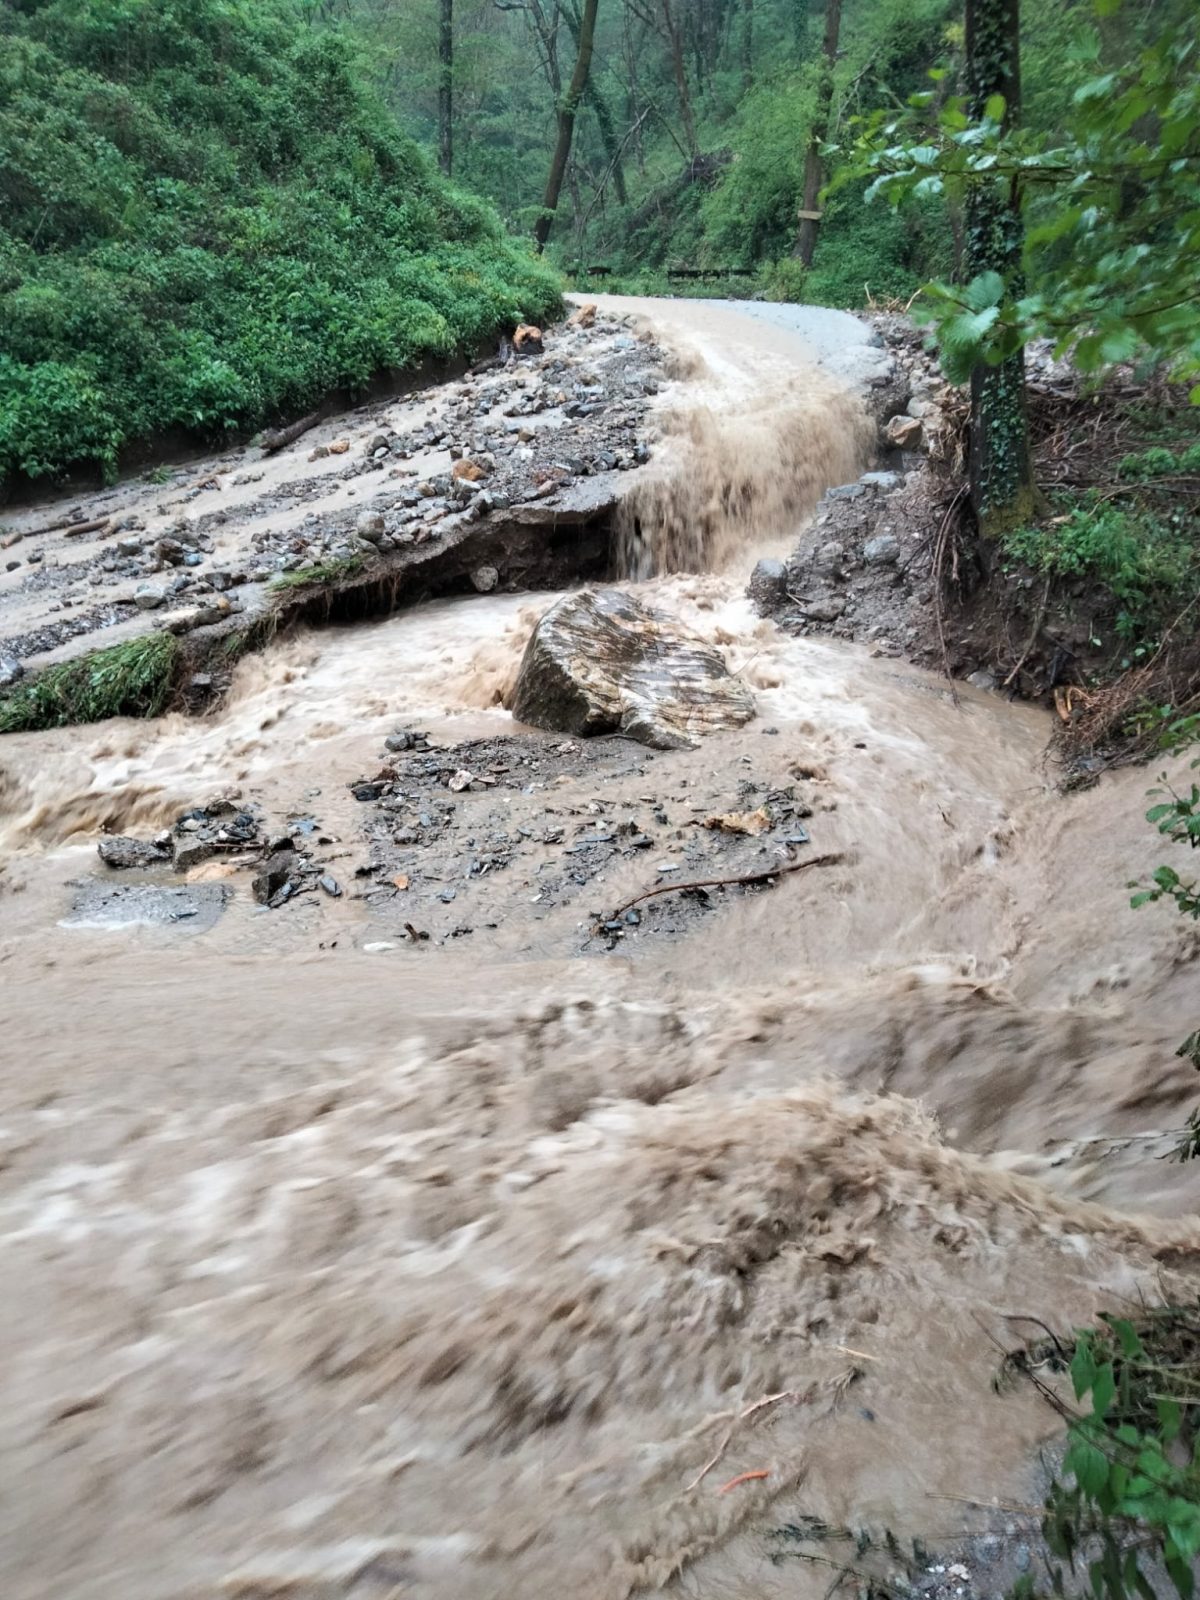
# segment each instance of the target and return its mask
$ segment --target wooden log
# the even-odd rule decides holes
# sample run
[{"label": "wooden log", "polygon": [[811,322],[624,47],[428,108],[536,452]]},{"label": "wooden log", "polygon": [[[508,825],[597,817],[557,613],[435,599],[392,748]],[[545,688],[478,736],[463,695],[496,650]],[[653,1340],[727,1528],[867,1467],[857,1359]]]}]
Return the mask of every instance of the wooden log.
[{"label": "wooden log", "polygon": [[264,430],[262,437],[262,448],[265,454],[273,454],[293,443],[319,423],[325,414],[322,410],[318,410],[283,428],[275,430]]}]

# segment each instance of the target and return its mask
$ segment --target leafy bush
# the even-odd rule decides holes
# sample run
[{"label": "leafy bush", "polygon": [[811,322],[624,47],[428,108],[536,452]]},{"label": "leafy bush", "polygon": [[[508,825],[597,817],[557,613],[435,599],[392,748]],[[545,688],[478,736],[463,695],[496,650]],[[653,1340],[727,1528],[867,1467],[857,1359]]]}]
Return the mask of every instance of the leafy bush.
[{"label": "leafy bush", "polygon": [[1120,608],[1116,630],[1125,638],[1135,638],[1155,626],[1172,604],[1184,605],[1194,592],[1200,567],[1196,544],[1182,528],[1182,512],[1165,518],[1141,508],[1124,508],[1108,500],[1087,500],[1047,525],[1023,527],[1004,537],[1005,553],[1052,578],[1090,578],[1108,587]]},{"label": "leafy bush", "polygon": [[47,0],[35,6],[0,0],[0,477],[53,475],[76,463],[98,463],[111,473],[123,445],[174,428],[209,437],[305,409],[332,387],[361,388],[376,373],[473,347],[507,323],[547,314],[559,301],[554,274],[504,237],[488,208],[442,181],[368,90],[350,47],[335,32],[313,32],[295,0]]},{"label": "leafy bush", "polygon": [[[1195,1590],[1194,1559],[1200,1551],[1200,1439],[1195,1428],[1195,1406],[1200,1396],[1200,1320],[1194,1307],[1164,1306],[1134,1321],[1106,1316],[1099,1328],[1079,1332],[1069,1366],[1076,1401],[1090,1400],[1090,1412],[1074,1414],[1034,1375],[1041,1392],[1069,1419],[1068,1445],[1061,1476],[1052,1486],[1045,1505],[1043,1534],[1051,1555],[1074,1569],[1082,1560],[1093,1600],[1152,1600],[1163,1588],[1154,1581],[1161,1568],[1182,1600],[1192,1600]],[[1054,1592],[1066,1593],[1066,1574],[1051,1567]],[[1053,1363],[1058,1348],[1040,1353]]]}]

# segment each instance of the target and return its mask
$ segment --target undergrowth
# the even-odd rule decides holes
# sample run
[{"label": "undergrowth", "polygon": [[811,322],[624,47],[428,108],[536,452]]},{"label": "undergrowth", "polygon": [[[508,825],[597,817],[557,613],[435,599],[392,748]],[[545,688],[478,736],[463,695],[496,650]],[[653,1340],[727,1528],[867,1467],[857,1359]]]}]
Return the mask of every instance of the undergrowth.
[{"label": "undergrowth", "polygon": [[1059,503],[1070,507],[1040,524],[1020,527],[1003,538],[1004,555],[1053,580],[1090,580],[1108,589],[1115,603],[1114,630],[1127,643],[1146,643],[1192,599],[1200,582],[1200,550],[1185,507],[1175,506],[1160,512],[1138,503],[1127,504],[1091,492],[1070,502],[1059,496]]},{"label": "undergrowth", "polygon": [[20,683],[0,700],[0,733],[36,730],[102,720],[119,715],[154,716],[165,710],[172,689],[179,644],[171,633],[155,633],[46,668],[29,682]]}]

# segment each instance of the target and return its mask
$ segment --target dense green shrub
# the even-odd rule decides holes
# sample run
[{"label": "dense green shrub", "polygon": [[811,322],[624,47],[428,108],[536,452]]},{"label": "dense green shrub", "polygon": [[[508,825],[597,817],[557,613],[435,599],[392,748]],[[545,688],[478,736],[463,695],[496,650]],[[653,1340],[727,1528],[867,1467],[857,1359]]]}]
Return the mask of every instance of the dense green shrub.
[{"label": "dense green shrub", "polygon": [[304,408],[334,386],[361,387],[377,372],[471,347],[506,323],[547,313],[557,302],[557,281],[532,256],[505,240],[487,207],[443,182],[366,88],[350,48],[335,32],[313,33],[290,0],[0,0],[0,477],[48,475],[81,461],[113,469],[122,445],[176,427],[211,437]]},{"label": "dense green shrub", "polygon": [[1006,553],[1052,578],[1094,579],[1110,591],[1119,608],[1115,626],[1122,637],[1131,640],[1150,634],[1193,596],[1200,581],[1200,550],[1181,510],[1160,516],[1139,506],[1123,506],[1113,501],[1089,497],[1045,525],[1019,528],[1004,539]]}]

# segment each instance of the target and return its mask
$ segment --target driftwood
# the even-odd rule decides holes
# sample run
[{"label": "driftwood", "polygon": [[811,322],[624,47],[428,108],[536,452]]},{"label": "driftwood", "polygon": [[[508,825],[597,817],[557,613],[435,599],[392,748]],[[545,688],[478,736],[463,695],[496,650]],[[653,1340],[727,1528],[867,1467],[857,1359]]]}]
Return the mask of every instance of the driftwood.
[{"label": "driftwood", "polygon": [[[85,533],[98,531],[108,525],[109,517],[74,523],[69,516],[63,516],[39,527],[29,529],[10,541],[14,543],[19,542],[20,538],[32,538],[59,531],[64,531],[68,537],[80,535]],[[7,549],[9,541],[3,546]]]},{"label": "driftwood", "polygon": [[106,517],[79,523],[67,524],[63,529],[65,538],[76,537],[84,534],[102,531],[108,527],[111,518]]},{"label": "driftwood", "polygon": [[740,876],[661,884],[633,898],[615,910],[605,921],[614,921],[626,912],[649,898],[671,892],[681,892],[692,889],[718,887],[752,885],[769,881],[780,876],[811,867],[837,864],[843,860],[842,853],[827,853],[819,856],[779,864],[771,868]]},{"label": "driftwood", "polygon": [[273,454],[293,443],[318,424],[323,418],[325,414],[324,410],[318,409],[286,427],[275,430],[264,430],[262,437],[262,448],[265,454]]}]

